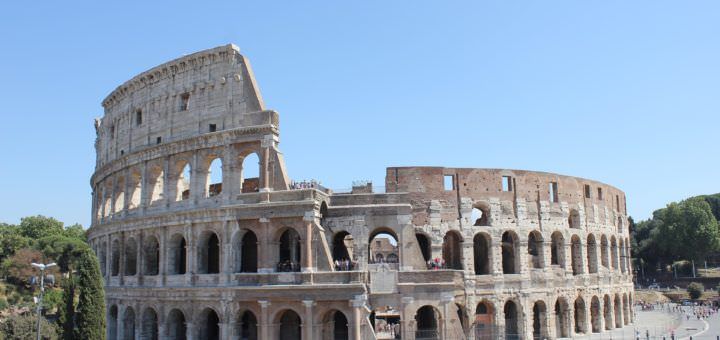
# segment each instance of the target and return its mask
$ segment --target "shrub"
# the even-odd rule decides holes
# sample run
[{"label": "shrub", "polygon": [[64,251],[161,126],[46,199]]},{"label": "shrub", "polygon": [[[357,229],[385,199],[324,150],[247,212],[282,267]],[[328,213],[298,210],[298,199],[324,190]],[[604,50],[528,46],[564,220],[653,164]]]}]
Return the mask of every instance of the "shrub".
[{"label": "shrub", "polygon": [[691,299],[695,300],[699,298],[702,294],[704,290],[704,286],[700,283],[696,282],[693,282],[688,285],[687,290],[688,293]]},{"label": "shrub", "polygon": [[6,309],[9,305],[5,298],[0,298],[0,311]]},{"label": "shrub", "polygon": [[[7,318],[0,326],[0,334],[2,334],[6,340],[16,340],[35,339],[36,333],[37,317],[33,314],[29,313],[24,315],[14,315]],[[50,323],[45,318],[41,318],[41,337],[44,339],[54,340],[58,339],[56,326]]]}]

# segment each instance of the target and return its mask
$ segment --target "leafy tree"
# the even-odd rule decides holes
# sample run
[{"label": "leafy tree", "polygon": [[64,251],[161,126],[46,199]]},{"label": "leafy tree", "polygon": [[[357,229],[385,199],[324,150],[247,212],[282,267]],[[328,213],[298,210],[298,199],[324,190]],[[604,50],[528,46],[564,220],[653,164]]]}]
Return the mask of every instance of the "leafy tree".
[{"label": "leafy tree", "polygon": [[76,325],[77,327],[76,338],[81,339],[105,339],[105,305],[104,298],[103,283],[98,261],[94,253],[88,247],[80,258],[78,266],[78,283],[79,297],[76,316]]},{"label": "leafy tree", "polygon": [[687,290],[688,293],[691,299],[695,300],[699,298],[701,298],[700,297],[704,291],[704,287],[701,283],[695,282],[693,282],[688,285]]},{"label": "leafy tree", "polygon": [[73,239],[82,240],[80,241],[87,242],[87,238],[86,233],[81,224],[74,224],[73,225],[66,227],[63,232],[63,236]]},{"label": "leafy tree", "polygon": [[66,273],[72,271],[76,266],[72,265],[80,258],[82,253],[90,247],[83,240],[63,235],[51,235],[40,239],[36,243],[36,248],[42,251],[46,257],[55,259],[61,271]]},{"label": "leafy tree", "polygon": [[713,215],[709,204],[703,198],[695,197],[678,203],[670,203],[667,208],[656,211],[653,218],[661,220],[662,224],[658,226],[659,234],[656,234],[655,241],[660,248],[675,259],[685,259],[700,260],[720,246],[720,234],[717,221]]},{"label": "leafy tree", "polygon": [[43,258],[43,254],[35,249],[29,248],[24,248],[19,250],[11,257],[2,261],[2,270],[8,281],[29,286],[31,277],[35,276],[39,273],[31,265],[32,262],[40,262]]},{"label": "leafy tree", "polygon": [[3,223],[0,223],[0,261],[1,261],[15,254],[16,251],[22,248],[27,247],[30,243],[30,239],[21,235],[19,228],[16,226]]},{"label": "leafy tree", "polygon": [[[37,327],[37,315],[28,313],[24,315],[11,315],[2,323],[0,323],[0,335],[4,336],[4,340],[20,340],[35,339]],[[41,318],[41,338],[52,340],[58,339],[56,326],[48,322],[45,318]]]},{"label": "leafy tree", "polygon": [[62,305],[59,310],[58,324],[61,328],[61,334],[63,339],[70,340],[74,339],[75,335],[75,327],[74,323],[75,313],[75,298],[76,282],[71,272],[69,277],[63,281],[63,297]]},{"label": "leafy tree", "polygon": [[63,233],[63,223],[53,218],[40,215],[27,217],[22,218],[19,227],[22,235],[31,239],[39,239],[44,237]]}]

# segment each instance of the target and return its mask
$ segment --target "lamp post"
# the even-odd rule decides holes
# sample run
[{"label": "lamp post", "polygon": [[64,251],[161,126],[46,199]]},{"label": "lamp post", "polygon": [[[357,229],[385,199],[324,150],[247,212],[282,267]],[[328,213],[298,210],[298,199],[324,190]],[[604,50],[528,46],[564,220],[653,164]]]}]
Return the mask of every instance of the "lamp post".
[{"label": "lamp post", "polygon": [[35,263],[31,263],[31,267],[32,266],[39,269],[41,274],[40,277],[40,296],[38,301],[37,310],[37,315],[38,319],[37,324],[37,340],[41,340],[41,315],[42,301],[44,293],[44,274],[45,270],[51,267],[56,266],[56,263],[42,264]]}]

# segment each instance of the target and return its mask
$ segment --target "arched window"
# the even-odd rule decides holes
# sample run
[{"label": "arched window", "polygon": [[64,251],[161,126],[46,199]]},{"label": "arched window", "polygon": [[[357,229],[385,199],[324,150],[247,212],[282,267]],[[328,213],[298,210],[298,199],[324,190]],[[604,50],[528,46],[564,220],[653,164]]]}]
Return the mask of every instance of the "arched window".
[{"label": "arched window", "polygon": [[279,262],[277,268],[277,272],[295,272],[300,271],[301,251],[300,235],[293,229],[287,229],[281,234],[279,242]]},{"label": "arched window", "polygon": [[618,249],[617,242],[615,236],[611,236],[611,250],[612,266],[613,270],[615,270],[619,269],[618,258]]},{"label": "arched window", "polygon": [[613,323],[611,309],[611,302],[612,304],[610,297],[606,294],[603,298],[603,313],[605,326],[605,330],[611,330],[613,327]]},{"label": "arched window", "polygon": [[215,274],[220,272],[220,242],[218,236],[213,232],[208,232],[200,238],[202,240],[201,244],[199,263],[198,269],[199,273],[206,274]]},{"label": "arched window", "polygon": [[120,244],[119,240],[115,239],[112,243],[111,250],[111,276],[117,276],[119,275],[120,267],[120,259],[121,253]]},{"label": "arched window", "polygon": [[581,228],[581,220],[580,215],[578,211],[574,209],[573,208],[570,212],[568,219],[568,224],[570,228],[574,228],[579,229]]},{"label": "arched window", "polygon": [[349,336],[348,321],[344,314],[340,311],[336,310],[331,310],[325,314],[325,315],[322,319],[322,324],[320,325],[322,334],[321,339],[336,340],[349,340]]},{"label": "arched window", "polygon": [[619,328],[623,327],[622,318],[622,306],[621,299],[619,294],[617,294],[616,293],[614,302],[615,322],[615,328]]},{"label": "arched window", "polygon": [[585,303],[582,297],[578,297],[575,301],[574,305],[575,327],[575,333],[582,334],[587,333],[586,313],[585,310]]},{"label": "arched window", "polygon": [[630,307],[628,302],[628,298],[626,293],[623,293],[623,317],[624,325],[628,325],[630,322],[630,317],[629,319],[630,311]]},{"label": "arched window", "polygon": [[521,320],[519,319],[517,305],[512,301],[507,301],[504,306],[505,332],[505,339],[510,340],[518,340],[522,338],[519,331],[520,329],[519,324]]},{"label": "arched window", "polygon": [[254,232],[250,230],[243,229],[241,232],[237,233],[233,242],[234,271],[237,272],[253,273],[257,272],[257,265],[258,261],[257,250],[257,238]]},{"label": "arched window", "polygon": [[473,243],[474,263],[475,275],[486,275],[490,274],[490,256],[491,252],[490,241],[490,235],[483,233],[479,233],[474,236]]},{"label": "arched window", "polygon": [[201,322],[199,332],[199,339],[208,340],[219,340],[220,326],[220,320],[217,313],[213,309],[207,308],[200,314],[201,316],[200,320]]},{"label": "arched window", "polygon": [[141,173],[137,169],[133,169],[129,178],[129,190],[127,200],[128,198],[128,209],[134,209],[140,206],[141,201],[142,183],[142,177]]},{"label": "arched window", "polygon": [[617,219],[617,232],[620,234],[624,233],[623,232],[623,219],[620,215]]},{"label": "arched window", "polygon": [[211,197],[219,195],[222,191],[223,175],[222,162],[221,158],[214,158],[210,163],[207,178],[206,197]]},{"label": "arched window", "polygon": [[463,270],[462,259],[462,237],[457,232],[453,231],[448,231],[445,235],[443,241],[443,246],[442,250],[443,258],[448,269]]},{"label": "arched window", "polygon": [[415,338],[418,339],[439,339],[438,324],[439,317],[439,312],[432,306],[427,305],[419,308],[415,316],[416,327]]},{"label": "arched window", "polygon": [[560,266],[564,268],[565,258],[565,249],[564,238],[562,234],[558,230],[552,234],[551,239],[551,264]]},{"label": "arched window", "polygon": [[340,231],[333,236],[332,251],[333,259],[338,262],[343,261],[353,261],[354,259],[353,255],[354,251],[354,240],[351,234],[346,231]]},{"label": "arched window", "polygon": [[490,226],[490,211],[489,207],[486,203],[482,202],[477,202],[474,206],[471,213],[471,221],[474,226]]},{"label": "arched window", "polygon": [[144,240],[143,265],[143,275],[159,275],[159,260],[160,256],[159,243],[155,236],[149,236]]},{"label": "arched window", "polygon": [[604,234],[601,237],[601,262],[603,267],[605,268],[609,268],[609,246],[607,238]]},{"label": "arched window", "polygon": [[258,155],[256,153],[252,153],[242,158],[242,166],[240,179],[241,191],[243,193],[258,192],[261,184],[259,181],[260,169],[260,163]]},{"label": "arched window", "polygon": [[125,198],[125,178],[121,176],[117,178],[115,188],[115,193],[114,212],[117,213],[123,210],[124,206]]},{"label": "arched window", "polygon": [[566,338],[570,336],[569,308],[567,301],[563,298],[557,298],[555,306],[555,317],[556,335],[559,337]]},{"label": "arched window", "polygon": [[168,269],[167,267],[168,274],[172,275],[185,274],[186,272],[187,263],[186,259],[187,249],[185,238],[180,234],[174,234],[170,239],[168,243],[169,250],[168,255]]},{"label": "arched window", "polygon": [[102,242],[100,248],[98,258],[99,256],[99,261],[101,272],[102,275],[105,276],[107,271],[106,265],[107,257],[107,244],[106,242]]},{"label": "arched window", "polygon": [[602,329],[601,330],[600,308],[600,304],[599,300],[597,296],[593,296],[591,300],[591,324],[593,333],[600,333]]},{"label": "arched window", "polygon": [[137,242],[132,237],[125,240],[125,248],[124,259],[125,259],[124,266],[125,264],[124,273],[125,276],[133,276],[137,274]]},{"label": "arched window", "polygon": [[186,161],[179,161],[176,167],[177,174],[176,187],[176,195],[175,200],[178,201],[186,200],[190,198],[191,190],[191,170],[190,163]]},{"label": "arched window", "polygon": [[152,166],[148,173],[149,177],[148,184],[150,189],[149,191],[150,203],[152,204],[162,200],[163,196],[164,186],[164,172],[160,166]]},{"label": "arched window", "polygon": [[573,275],[579,275],[584,272],[583,268],[582,255],[581,250],[582,246],[580,240],[580,238],[576,235],[571,236],[571,256]]},{"label": "arched window", "polygon": [[619,245],[620,269],[622,273],[626,273],[626,258],[624,241],[621,237],[619,240]]},{"label": "arched window", "polygon": [[246,311],[242,313],[240,318],[238,321],[238,331],[239,339],[244,340],[258,340],[257,320],[256,316],[250,311]]},{"label": "arched window", "polygon": [[156,312],[151,308],[146,308],[142,315],[141,334],[141,338],[145,340],[159,340],[158,323],[158,317]]},{"label": "arched window", "polygon": [[167,333],[169,339],[184,340],[186,339],[187,332],[186,325],[186,320],[183,312],[177,309],[172,309],[168,315],[167,320]]},{"label": "arched window", "polygon": [[118,313],[118,308],[116,305],[112,305],[109,309],[108,314],[108,318],[107,333],[108,339],[117,339],[117,335]]},{"label": "arched window", "polygon": [[416,233],[416,239],[422,255],[425,262],[427,262],[431,260],[431,243],[429,239],[426,235],[420,233]]},{"label": "arched window", "polygon": [[548,339],[547,318],[547,309],[545,303],[542,301],[536,301],[533,307],[533,339]]},{"label": "arched window", "polygon": [[286,310],[280,314],[279,320],[279,340],[298,340],[302,338],[301,331],[302,323],[301,319],[298,314],[291,310]]},{"label": "arched window", "polygon": [[[368,252],[369,256],[368,263],[376,263],[385,262],[388,255],[392,253],[399,254],[398,243],[398,239],[392,230],[385,228],[380,228],[373,231],[370,235],[368,246]],[[378,257],[379,253],[382,257]]]},{"label": "arched window", "polygon": [[517,244],[518,240],[517,235],[510,231],[506,231],[502,236],[502,242],[501,246],[502,250],[502,256],[503,274],[515,274],[519,273],[519,260],[517,252]]},{"label": "arched window", "polygon": [[528,251],[529,261],[534,269],[540,269],[544,267],[544,263],[543,256],[544,253],[543,248],[543,239],[541,234],[537,231],[532,231],[528,237]]},{"label": "arched window", "polygon": [[476,306],[475,317],[475,327],[474,331],[476,340],[493,340],[498,338],[498,334],[495,330],[494,323],[494,309],[492,304],[487,301],[482,301]]},{"label": "arched window", "polygon": [[589,234],[587,238],[587,257],[589,273],[598,273],[597,247],[597,243],[593,234]]},{"label": "arched window", "polygon": [[126,307],[125,312],[123,318],[123,326],[124,340],[135,340],[135,315],[134,311],[132,307]]}]

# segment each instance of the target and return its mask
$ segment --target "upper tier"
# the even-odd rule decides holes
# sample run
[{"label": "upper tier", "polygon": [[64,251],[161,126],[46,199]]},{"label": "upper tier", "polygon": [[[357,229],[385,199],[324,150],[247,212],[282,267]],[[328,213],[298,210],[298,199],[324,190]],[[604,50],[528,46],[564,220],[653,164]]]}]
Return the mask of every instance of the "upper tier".
[{"label": "upper tier", "polygon": [[127,154],[152,146],[175,140],[192,137],[204,133],[254,125],[251,113],[264,110],[264,105],[248,60],[241,55],[237,46],[231,44],[194,53],[160,65],[138,75],[115,89],[103,101],[104,117],[95,122],[97,137],[95,145],[97,154],[96,168]]}]

